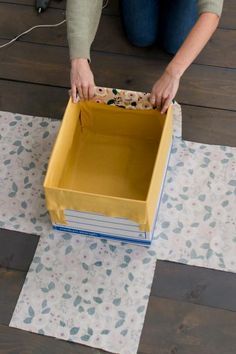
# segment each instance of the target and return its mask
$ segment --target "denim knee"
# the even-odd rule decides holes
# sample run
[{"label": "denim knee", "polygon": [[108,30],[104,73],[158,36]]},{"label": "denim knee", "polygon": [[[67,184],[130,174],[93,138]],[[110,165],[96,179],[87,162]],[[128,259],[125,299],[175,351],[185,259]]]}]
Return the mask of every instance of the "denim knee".
[{"label": "denim knee", "polygon": [[153,35],[149,33],[145,34],[144,32],[141,36],[140,34],[137,35],[129,33],[128,32],[127,36],[130,43],[135,46],[140,47],[147,47],[151,46],[156,43],[156,34],[153,34]]},{"label": "denim knee", "polygon": [[196,22],[198,14],[197,13],[197,0],[165,0],[164,4],[162,8],[162,20],[160,32],[162,33],[161,38],[162,45],[166,51],[170,54],[175,54],[181,46],[189,33]]},{"label": "denim knee", "polygon": [[157,35],[158,29],[158,24],[159,0],[121,0],[120,4],[121,4],[122,19],[124,27],[128,40],[134,45],[140,47],[146,47],[150,46],[156,42]]}]

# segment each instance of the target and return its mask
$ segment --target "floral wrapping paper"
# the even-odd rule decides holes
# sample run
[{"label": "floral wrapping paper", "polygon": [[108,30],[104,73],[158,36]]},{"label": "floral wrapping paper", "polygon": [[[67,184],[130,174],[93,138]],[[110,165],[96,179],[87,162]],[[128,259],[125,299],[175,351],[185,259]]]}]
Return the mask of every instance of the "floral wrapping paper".
[{"label": "floral wrapping paper", "polygon": [[172,151],[152,246],[148,248],[71,234],[52,231],[51,225],[46,209],[42,185],[51,149],[61,122],[51,119],[19,115],[7,112],[0,112],[0,164],[1,168],[0,187],[0,225],[5,228],[40,235],[40,240],[13,315],[10,326],[99,348],[115,353],[132,354],[137,352],[152,283],[156,259],[161,259],[235,272],[236,232],[236,218],[235,214],[236,196],[236,148],[208,145],[182,141],[181,136],[181,113],[179,105],[175,105],[174,125],[175,129]]},{"label": "floral wrapping paper", "polygon": [[149,102],[150,93],[146,93],[126,90],[122,90],[114,88],[95,87],[95,95],[92,101],[105,104],[117,106],[121,108],[130,109],[154,109],[153,105]]}]

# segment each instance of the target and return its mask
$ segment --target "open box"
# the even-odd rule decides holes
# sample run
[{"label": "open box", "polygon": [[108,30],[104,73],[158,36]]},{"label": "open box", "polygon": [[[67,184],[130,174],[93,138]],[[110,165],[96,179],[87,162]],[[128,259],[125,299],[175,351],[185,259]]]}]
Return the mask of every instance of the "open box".
[{"label": "open box", "polygon": [[44,185],[47,205],[53,226],[57,230],[73,232],[98,237],[149,245],[152,239],[165,176],[172,139],[172,107],[169,108],[167,114],[161,115],[159,111],[153,108],[148,100],[149,94],[114,89],[96,88],[96,95],[92,101],[81,101],[75,104],[69,100],[49,163]]}]

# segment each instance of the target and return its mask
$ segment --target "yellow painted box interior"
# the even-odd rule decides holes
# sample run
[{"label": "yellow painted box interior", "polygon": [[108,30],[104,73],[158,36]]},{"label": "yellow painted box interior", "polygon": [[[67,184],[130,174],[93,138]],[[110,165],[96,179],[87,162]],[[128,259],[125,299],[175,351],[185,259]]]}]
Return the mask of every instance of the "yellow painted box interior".
[{"label": "yellow painted box interior", "polygon": [[153,224],[161,189],[172,139],[172,107],[170,107],[167,114],[161,115],[158,110],[150,109],[127,109],[89,101],[84,101],[74,104],[69,100],[50,160],[44,184],[47,205],[53,224],[66,225],[63,210],[67,209],[98,213],[105,216],[126,218],[138,223],[141,230],[150,231]]}]

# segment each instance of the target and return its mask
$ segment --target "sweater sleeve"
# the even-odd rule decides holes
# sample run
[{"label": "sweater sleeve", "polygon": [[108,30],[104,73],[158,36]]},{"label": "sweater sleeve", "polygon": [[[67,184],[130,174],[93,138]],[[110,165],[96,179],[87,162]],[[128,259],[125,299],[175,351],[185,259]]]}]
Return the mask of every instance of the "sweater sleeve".
[{"label": "sweater sleeve", "polygon": [[101,15],[103,0],[67,0],[66,10],[67,30],[67,36],[69,47],[70,59],[79,58],[86,58],[90,60],[90,48],[96,34],[96,33]]},{"label": "sweater sleeve", "polygon": [[202,13],[206,12],[210,12],[214,13],[220,17],[222,13],[223,5],[224,0],[198,0],[198,5],[199,15]]}]

